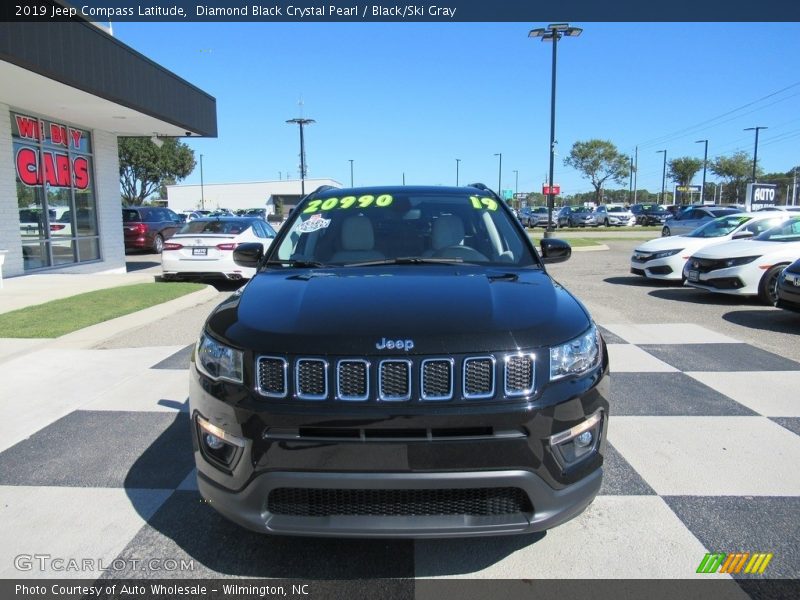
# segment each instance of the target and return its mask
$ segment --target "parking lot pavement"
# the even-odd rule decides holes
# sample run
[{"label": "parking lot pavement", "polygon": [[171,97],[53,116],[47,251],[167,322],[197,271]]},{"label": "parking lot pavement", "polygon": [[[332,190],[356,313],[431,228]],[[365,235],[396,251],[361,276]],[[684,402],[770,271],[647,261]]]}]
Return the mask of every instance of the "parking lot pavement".
[{"label": "parking lot pavement", "polygon": [[[768,571],[772,577],[796,577],[800,570],[800,436],[800,403],[786,398],[800,383],[800,364],[696,324],[604,324],[612,368],[613,413],[603,488],[594,503],[580,517],[543,535],[460,540],[314,540],[254,535],[225,520],[200,499],[195,486],[187,406],[187,363],[191,346],[171,345],[83,350],[41,349],[0,365],[0,378],[16,393],[5,401],[6,415],[0,427],[0,577],[156,577],[246,576],[317,579],[393,577],[546,578],[692,578],[705,552],[774,552]],[[79,559],[89,557],[117,567],[109,571],[73,572],[15,569],[14,557],[28,553]],[[191,569],[150,573],[132,560],[168,559],[191,561]]]}]

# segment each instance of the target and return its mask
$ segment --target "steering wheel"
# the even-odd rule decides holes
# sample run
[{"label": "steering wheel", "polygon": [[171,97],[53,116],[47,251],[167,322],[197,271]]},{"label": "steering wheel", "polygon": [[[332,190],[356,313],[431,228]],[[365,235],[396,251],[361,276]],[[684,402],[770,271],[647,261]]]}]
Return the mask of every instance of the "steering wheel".
[{"label": "steering wheel", "polygon": [[439,249],[435,252],[434,257],[439,258],[460,258],[466,262],[488,262],[489,259],[482,253],[469,246],[455,245]]}]

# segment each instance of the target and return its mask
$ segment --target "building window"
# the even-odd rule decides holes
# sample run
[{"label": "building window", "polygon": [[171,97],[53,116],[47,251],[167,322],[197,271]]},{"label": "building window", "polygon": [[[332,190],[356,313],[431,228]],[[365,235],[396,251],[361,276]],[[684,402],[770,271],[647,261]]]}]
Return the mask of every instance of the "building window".
[{"label": "building window", "polygon": [[100,258],[97,219],[97,202],[94,185],[91,135],[88,131],[45,119],[11,112],[11,122],[21,240],[25,271],[96,260]]}]

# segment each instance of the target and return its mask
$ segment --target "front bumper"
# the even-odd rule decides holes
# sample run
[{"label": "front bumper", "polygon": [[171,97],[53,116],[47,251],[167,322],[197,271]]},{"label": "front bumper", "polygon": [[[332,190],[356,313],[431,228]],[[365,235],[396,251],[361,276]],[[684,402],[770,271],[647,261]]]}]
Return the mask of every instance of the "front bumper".
[{"label": "front bumper", "polygon": [[779,281],[777,289],[778,298],[776,303],[776,307],[798,312],[800,312],[800,274],[792,273],[790,277],[786,276],[782,277]]},{"label": "front bumper", "polygon": [[[585,478],[560,490],[554,490],[533,472],[520,470],[477,472],[418,473],[328,473],[280,472],[266,473],[256,478],[242,491],[232,492],[215,484],[201,474],[197,477],[200,494],[222,515],[246,528],[265,533],[314,536],[357,537],[432,538],[531,533],[554,527],[580,514],[591,502],[600,490],[603,468],[599,468]],[[302,516],[270,513],[266,501],[272,491],[287,488],[335,490],[340,494],[342,490],[418,490],[494,488],[519,488],[535,501],[532,511],[498,515],[350,515]]]},{"label": "front bumper", "polygon": [[754,296],[758,294],[758,285],[765,271],[760,269],[758,261],[744,265],[712,270],[708,272],[697,272],[696,279],[692,272],[689,260],[684,267],[683,273],[689,286],[713,292],[734,295]]}]

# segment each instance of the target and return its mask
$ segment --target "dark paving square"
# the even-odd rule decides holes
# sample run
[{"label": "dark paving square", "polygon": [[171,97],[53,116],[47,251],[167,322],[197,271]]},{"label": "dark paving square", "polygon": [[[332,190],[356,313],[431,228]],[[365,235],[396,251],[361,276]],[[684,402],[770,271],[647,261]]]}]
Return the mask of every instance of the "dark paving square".
[{"label": "dark paving square", "polygon": [[604,472],[602,485],[599,494],[604,495],[655,495],[655,492],[639,474],[611,444],[607,442],[603,466]]},{"label": "dark paving square", "polygon": [[753,416],[757,413],[685,374],[674,373],[613,373],[611,379],[611,406],[612,416],[664,416]]},{"label": "dark paving square", "polygon": [[772,417],[771,420],[792,432],[800,436],[800,417]]},{"label": "dark paving square", "polygon": [[625,344],[629,343],[622,338],[616,335],[605,328],[601,326],[597,326],[607,344]]},{"label": "dark paving square", "polygon": [[194,344],[191,344],[159,362],[151,367],[154,369],[163,369],[186,370],[189,368],[190,358],[193,352]]},{"label": "dark paving square", "polygon": [[[731,553],[736,552],[772,552],[774,556],[763,575],[751,575],[742,573],[733,576],[740,578],[796,578],[800,570],[800,497],[721,497],[665,496],[664,500],[709,552]],[[703,557],[698,556],[698,565]]]},{"label": "dark paving square", "polygon": [[0,453],[0,485],[24,485],[174,489],[182,482],[194,466],[188,415],[183,413],[92,411],[75,411],[46,427],[27,439]]},{"label": "dark paving square", "polygon": [[[256,577],[313,580],[354,580],[368,578],[414,578],[413,540],[354,540],[265,535],[249,531],[227,520],[211,508],[196,491],[175,491],[121,553],[118,558],[143,560],[152,557],[167,557],[178,560],[193,560],[194,569],[190,571],[159,572],[158,577],[183,578],[224,577]],[[114,571],[114,578],[140,578],[149,576],[145,571]]]},{"label": "dark paving square", "polygon": [[711,343],[709,344],[677,344],[655,345],[639,345],[642,349],[670,365],[682,371],[698,372],[773,371],[789,371],[800,370],[800,363],[791,360],[744,343],[723,344]]}]

